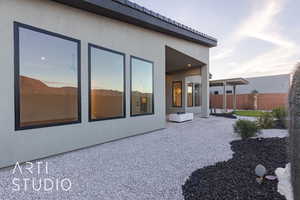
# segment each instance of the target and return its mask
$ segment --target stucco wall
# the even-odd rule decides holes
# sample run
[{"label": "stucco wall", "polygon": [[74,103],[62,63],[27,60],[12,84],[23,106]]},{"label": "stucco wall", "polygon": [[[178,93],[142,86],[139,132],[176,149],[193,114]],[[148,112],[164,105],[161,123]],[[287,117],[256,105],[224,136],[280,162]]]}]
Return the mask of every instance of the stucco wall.
[{"label": "stucco wall", "polygon": [[[66,6],[47,0],[0,0],[0,16],[1,20],[0,27],[0,43],[2,47],[0,49],[1,79],[0,90],[1,95],[0,102],[0,167],[11,165],[18,161],[27,161],[97,144],[128,136],[163,128],[165,128],[165,45],[172,47],[207,64],[208,70],[209,49],[200,45],[124,23]],[[13,25],[14,21],[34,26],[39,28],[58,33],[81,40],[81,83],[82,123],[78,124],[28,130],[14,131],[14,88]],[[111,49],[126,53],[126,118],[88,123],[88,87],[87,46],[88,42]],[[130,99],[129,58],[131,54],[154,62],[154,77],[155,115],[135,117],[130,117]]]}]

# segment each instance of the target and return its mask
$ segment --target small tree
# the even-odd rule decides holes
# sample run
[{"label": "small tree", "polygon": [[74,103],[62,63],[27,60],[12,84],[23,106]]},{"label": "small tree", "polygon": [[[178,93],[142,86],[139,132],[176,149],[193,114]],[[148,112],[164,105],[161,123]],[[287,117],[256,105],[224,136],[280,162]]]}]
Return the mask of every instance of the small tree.
[{"label": "small tree", "polygon": [[274,119],[272,113],[266,112],[264,113],[262,113],[262,115],[258,117],[257,122],[257,123],[259,127],[259,128],[264,129],[270,129],[274,127]]},{"label": "small tree", "polygon": [[259,93],[258,90],[255,89],[251,91],[251,94],[258,94]]},{"label": "small tree", "polygon": [[295,200],[300,200],[300,145],[300,62],[297,66],[296,72],[295,72],[289,98],[289,113],[290,121],[289,125],[290,143],[290,157],[292,165],[291,174],[292,172],[292,182],[294,190],[294,196]]},{"label": "small tree", "polygon": [[234,131],[234,132],[238,134],[242,139],[247,139],[256,136],[256,134],[260,132],[260,130],[258,126],[257,127],[256,122],[248,120],[239,120],[233,125]]},{"label": "small tree", "polygon": [[276,121],[277,128],[278,127],[283,128],[287,128],[287,112],[285,108],[283,107],[278,107],[280,108],[276,108],[272,110],[272,114]]}]

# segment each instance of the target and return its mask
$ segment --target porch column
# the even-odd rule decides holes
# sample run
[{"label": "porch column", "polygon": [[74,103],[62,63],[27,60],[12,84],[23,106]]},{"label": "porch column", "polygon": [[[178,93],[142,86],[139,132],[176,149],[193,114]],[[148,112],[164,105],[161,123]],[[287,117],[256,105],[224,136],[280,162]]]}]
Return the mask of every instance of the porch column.
[{"label": "porch column", "polygon": [[225,80],[223,83],[223,112],[226,113],[227,111],[227,97],[226,88],[226,84],[227,84]]},{"label": "porch column", "polygon": [[236,102],[237,104],[236,90],[236,85],[233,85],[233,109],[235,112],[236,109],[236,105],[237,107]]},{"label": "porch column", "polygon": [[201,117],[207,118],[208,116],[209,118],[209,97],[210,99],[209,92],[209,65],[206,65],[201,67],[201,84],[202,88],[201,89],[202,93],[201,98],[202,102],[201,109]]}]

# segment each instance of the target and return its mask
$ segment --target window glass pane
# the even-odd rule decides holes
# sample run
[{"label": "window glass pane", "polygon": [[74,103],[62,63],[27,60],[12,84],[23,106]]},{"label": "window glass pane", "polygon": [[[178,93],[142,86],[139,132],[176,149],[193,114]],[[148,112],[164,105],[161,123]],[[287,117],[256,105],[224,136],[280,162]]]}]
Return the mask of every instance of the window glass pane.
[{"label": "window glass pane", "polygon": [[201,91],[200,84],[195,84],[195,106],[201,106]]},{"label": "window glass pane", "polygon": [[78,106],[78,49],[79,45],[78,42],[64,39],[43,33],[19,27],[19,68],[20,110],[20,127],[33,126],[39,126],[60,123],[79,121]]},{"label": "window glass pane", "polygon": [[193,83],[188,83],[187,92],[187,106],[189,107],[193,107]]},{"label": "window glass pane", "polygon": [[175,107],[182,107],[182,82],[180,81],[175,81],[177,82],[173,82],[172,87],[172,92],[173,98],[172,96],[173,104],[172,102],[174,108]]},{"label": "window glass pane", "polygon": [[124,117],[124,55],[122,54],[90,46],[90,57],[91,89],[90,98],[91,108],[90,119],[94,120],[110,118]]},{"label": "window glass pane", "polygon": [[131,114],[133,115],[150,114],[154,113],[153,106],[153,63],[144,61],[136,58],[131,58],[131,110]]}]

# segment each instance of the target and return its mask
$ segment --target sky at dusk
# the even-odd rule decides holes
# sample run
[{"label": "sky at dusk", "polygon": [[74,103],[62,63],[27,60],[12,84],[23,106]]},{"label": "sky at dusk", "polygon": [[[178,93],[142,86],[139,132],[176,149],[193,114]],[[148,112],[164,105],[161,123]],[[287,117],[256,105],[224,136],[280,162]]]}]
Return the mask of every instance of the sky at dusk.
[{"label": "sky at dusk", "polygon": [[113,53],[109,51],[99,49],[95,48],[91,48],[91,73],[92,89],[100,89],[113,90],[124,91],[124,56],[119,54]]},{"label": "sky at dusk", "polygon": [[77,87],[77,65],[78,67],[77,58],[77,54],[78,44],[75,42],[67,40],[34,31],[28,29],[20,28],[19,34],[20,42],[20,75],[32,78],[41,81],[45,84],[51,87]]},{"label": "sky at dusk", "polygon": [[218,47],[211,49],[210,66],[210,70],[213,75],[213,79],[240,77],[248,77],[281,74],[292,72],[295,64],[300,61],[300,29],[299,20],[300,16],[299,12],[300,4],[300,0],[246,0],[240,1],[236,0],[226,1],[198,0],[190,0],[186,1],[178,0],[131,0],[136,3],[186,25],[217,38],[219,43]]},{"label": "sky at dusk", "polygon": [[131,62],[132,64],[131,70],[132,86],[132,91],[138,91],[144,93],[152,93],[153,91],[153,86],[152,88],[153,83],[153,79],[152,74],[153,67],[152,63],[146,62],[138,59],[132,58]]}]

